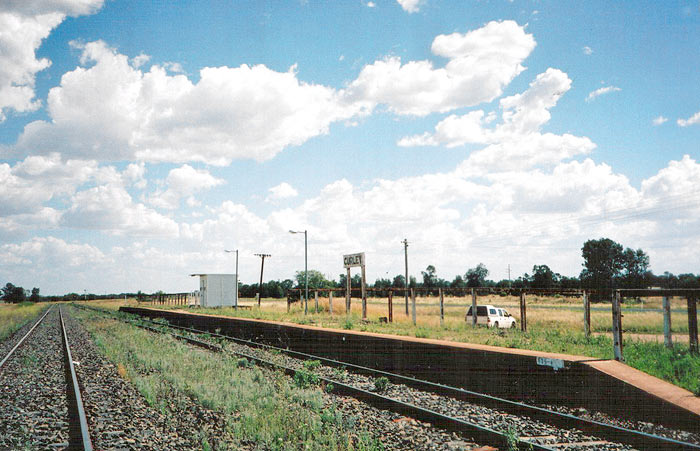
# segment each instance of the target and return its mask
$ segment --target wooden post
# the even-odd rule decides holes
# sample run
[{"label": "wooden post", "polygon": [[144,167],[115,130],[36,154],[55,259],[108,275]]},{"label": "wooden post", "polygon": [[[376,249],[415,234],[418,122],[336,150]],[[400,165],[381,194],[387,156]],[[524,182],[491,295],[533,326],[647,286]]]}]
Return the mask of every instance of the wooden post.
[{"label": "wooden post", "polygon": [[521,288],[520,295],[520,304],[521,326],[521,331],[526,332],[527,332],[527,323],[526,304],[526,300],[525,293]]},{"label": "wooden post", "polygon": [[616,290],[613,298],[612,307],[612,326],[613,336],[614,356],[615,360],[624,361],[623,355],[621,319],[620,291]]},{"label": "wooden post", "polygon": [[393,290],[389,290],[388,295],[388,322],[391,323],[393,322]]},{"label": "wooden post", "polygon": [[290,303],[291,305],[290,299],[289,292],[287,295],[287,313],[291,312],[290,311]]},{"label": "wooden post", "polygon": [[476,328],[477,322],[477,296],[475,288],[471,288],[472,306],[472,326]]},{"label": "wooden post", "polygon": [[346,315],[350,314],[351,306],[351,278],[350,269],[348,266],[347,270],[346,283]]},{"label": "wooden post", "polygon": [[361,283],[362,305],[362,319],[367,320],[367,305],[366,288],[365,267],[364,263],[361,267]]},{"label": "wooden post", "polygon": [[318,290],[316,290],[314,291],[315,303],[315,313],[318,313],[319,309],[318,308]]},{"label": "wooden post", "polygon": [[444,300],[443,289],[439,288],[440,309],[440,326],[443,327],[444,325]]},{"label": "wooden post", "polygon": [[663,296],[663,307],[664,329],[664,341],[665,347],[670,349],[673,347],[671,327],[671,313],[670,298],[667,296]]},{"label": "wooden post", "polygon": [[590,301],[588,293],[585,289],[583,292],[584,322],[584,328],[585,335],[588,339],[591,334],[591,330]]},{"label": "wooden post", "polygon": [[329,290],[329,311],[330,315],[333,315],[333,291],[331,290]]},{"label": "wooden post", "polygon": [[412,310],[412,320],[414,327],[416,324],[416,302],[415,291],[412,287],[411,290]]},{"label": "wooden post", "polygon": [[688,296],[687,299],[688,312],[689,334],[689,344],[690,352],[694,354],[699,354],[698,343],[698,335],[697,312],[697,304],[696,300],[694,296]]}]

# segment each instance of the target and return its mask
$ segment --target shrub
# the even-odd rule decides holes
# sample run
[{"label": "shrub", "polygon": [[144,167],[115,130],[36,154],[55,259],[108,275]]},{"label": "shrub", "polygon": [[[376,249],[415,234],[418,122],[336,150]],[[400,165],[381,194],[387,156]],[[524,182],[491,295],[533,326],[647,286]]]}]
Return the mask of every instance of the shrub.
[{"label": "shrub", "polygon": [[388,388],[390,383],[388,378],[383,376],[374,380],[374,383],[375,391],[382,393],[386,391]]}]

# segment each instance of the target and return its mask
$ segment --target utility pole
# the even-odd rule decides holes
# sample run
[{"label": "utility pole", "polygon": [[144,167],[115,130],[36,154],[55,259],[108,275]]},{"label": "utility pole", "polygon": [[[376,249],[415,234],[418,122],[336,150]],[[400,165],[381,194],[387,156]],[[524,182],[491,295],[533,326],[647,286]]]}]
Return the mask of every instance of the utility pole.
[{"label": "utility pole", "polygon": [[401,242],[404,244],[405,260],[405,313],[408,317],[409,312],[408,309],[408,289],[409,285],[408,266],[408,262],[407,253],[408,243],[407,239],[405,239]]},{"label": "utility pole", "polygon": [[262,287],[263,279],[264,261],[266,257],[271,257],[271,255],[270,254],[266,254],[260,253],[262,254],[255,254],[253,255],[261,257],[261,264],[260,281],[258,289],[258,307],[260,307],[261,303]]},{"label": "utility pole", "polygon": [[508,275],[509,287],[513,286],[512,285],[511,280],[511,268],[509,263],[507,269]]}]

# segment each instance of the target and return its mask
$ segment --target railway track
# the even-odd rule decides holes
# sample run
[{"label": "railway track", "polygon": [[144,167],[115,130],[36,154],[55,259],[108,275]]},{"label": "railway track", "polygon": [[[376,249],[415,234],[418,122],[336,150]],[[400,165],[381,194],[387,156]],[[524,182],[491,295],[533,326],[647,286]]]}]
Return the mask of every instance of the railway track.
[{"label": "railway track", "polygon": [[[279,368],[292,376],[304,367],[299,361],[317,360],[327,368],[320,377],[323,384],[333,384],[335,393],[351,396],[369,404],[427,422],[451,431],[460,431],[480,443],[501,446],[515,428],[520,439],[517,443],[517,449],[612,449],[699,450],[699,445],[587,419],[542,408],[388,372],[381,371],[228,336],[185,327],[170,325],[141,318],[138,320],[152,325],[151,329],[169,333],[162,328],[234,342],[237,348],[228,350],[262,365]],[[379,378],[385,378],[394,384],[392,396],[375,392],[370,385]],[[350,383],[345,383],[334,376],[333,368],[344,368],[353,371]],[[494,418],[501,429],[500,433],[487,425]],[[116,318],[110,311],[81,306]],[[451,412],[466,412],[470,420],[477,416],[477,421],[468,421],[465,417]],[[135,321],[122,318],[117,318],[138,325]],[[513,418],[528,418],[524,423]],[[490,420],[478,421],[479,415]],[[278,359],[278,355],[286,355],[287,359]],[[504,424],[509,432],[503,433]],[[509,419],[514,426],[507,426]]]},{"label": "railway track", "polygon": [[[89,433],[79,385],[72,356],[61,307],[49,308],[6,354],[0,362],[0,385],[4,384],[4,402],[8,396],[16,396],[20,399],[26,398],[28,391],[31,396],[29,405],[20,407],[15,405],[8,409],[3,409],[3,427],[12,426],[15,421],[25,420],[26,416],[40,421],[38,431],[28,433],[20,426],[20,436],[16,437],[22,446],[93,450]],[[46,348],[50,354],[49,359],[41,361],[37,353],[40,348]],[[16,430],[2,430],[4,438],[18,434]],[[58,324],[47,324],[47,317]],[[11,416],[13,412],[20,416]]]}]

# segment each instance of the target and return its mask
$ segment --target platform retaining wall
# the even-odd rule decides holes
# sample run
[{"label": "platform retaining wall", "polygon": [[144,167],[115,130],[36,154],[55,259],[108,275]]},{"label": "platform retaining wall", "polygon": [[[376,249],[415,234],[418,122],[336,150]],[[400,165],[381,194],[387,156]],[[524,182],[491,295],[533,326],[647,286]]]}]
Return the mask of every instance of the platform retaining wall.
[{"label": "platform retaining wall", "polygon": [[151,318],[163,318],[176,325],[192,327],[285,348],[336,360],[401,374],[513,400],[546,404],[559,404],[606,412],[612,415],[661,424],[694,432],[700,432],[700,418],[691,412],[648,393],[585,364],[586,359],[564,360],[553,354],[497,348],[486,350],[464,344],[451,345],[447,342],[352,331],[337,330],[267,321],[215,316],[122,306],[119,310]]}]

